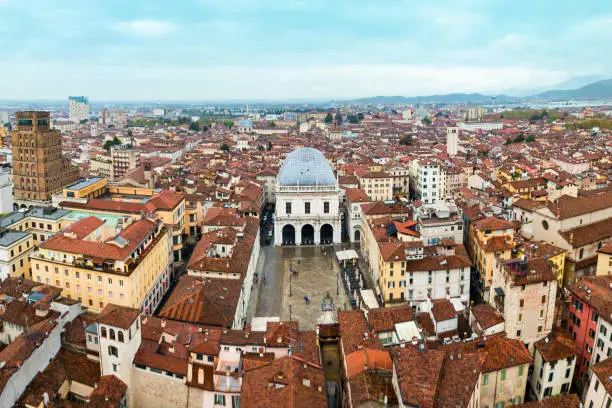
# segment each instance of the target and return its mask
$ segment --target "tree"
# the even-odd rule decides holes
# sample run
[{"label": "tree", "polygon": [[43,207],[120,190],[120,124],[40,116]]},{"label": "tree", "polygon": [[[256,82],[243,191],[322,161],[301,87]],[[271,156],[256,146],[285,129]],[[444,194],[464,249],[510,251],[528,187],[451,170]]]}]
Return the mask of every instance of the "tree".
[{"label": "tree", "polygon": [[513,143],[521,143],[525,141],[525,137],[524,137],[523,133],[522,133],[515,137],[515,140],[514,138]]},{"label": "tree", "polygon": [[426,117],[422,119],[422,123],[428,126],[431,124],[431,121],[429,117]]},{"label": "tree", "polygon": [[196,121],[192,122],[191,122],[189,126],[189,130],[197,132],[201,131],[200,130],[200,126],[198,122]]},{"label": "tree", "polygon": [[271,127],[276,127],[276,122],[274,121],[269,121],[268,120],[267,125]]},{"label": "tree", "polygon": [[331,124],[333,121],[333,117],[331,112],[328,112],[324,120],[325,123],[327,124]]},{"label": "tree", "polygon": [[358,124],[359,122],[359,120],[357,116],[352,114],[349,114],[347,117],[348,122],[352,124]]},{"label": "tree", "polygon": [[267,151],[271,151],[273,146],[272,147],[272,142],[269,141],[267,147]]},{"label": "tree", "polygon": [[412,139],[410,136],[406,135],[405,135],[401,137],[399,143],[401,145],[407,146],[411,146],[412,144]]},{"label": "tree", "polygon": [[232,128],[234,124],[233,121],[229,120],[223,122],[228,129],[231,129]]},{"label": "tree", "polygon": [[483,158],[488,156],[489,152],[488,150],[479,150],[477,155],[479,156],[477,157]]},{"label": "tree", "polygon": [[357,114],[358,121],[361,122],[364,118],[363,112],[362,114],[361,112]]},{"label": "tree", "polygon": [[131,138],[132,136],[133,138],[133,133],[131,129],[128,129],[127,134],[127,136]]},{"label": "tree", "polygon": [[230,150],[230,148],[228,144],[224,143],[220,146],[220,150],[227,154],[229,154]]},{"label": "tree", "polygon": [[335,117],[336,123],[337,121],[338,125],[341,125],[342,123],[342,114],[339,112],[338,112]]},{"label": "tree", "polygon": [[7,122],[6,124],[5,122],[3,126],[9,131],[12,131],[12,126],[10,122]]},{"label": "tree", "polygon": [[259,152],[263,152],[265,149],[266,148],[262,145],[258,145],[257,148],[257,149]]},{"label": "tree", "polygon": [[532,143],[535,142],[535,138],[534,135],[530,135],[526,138],[526,142],[528,143]]},{"label": "tree", "polygon": [[111,152],[110,151],[113,146],[120,145],[121,143],[121,141],[116,136],[111,140],[107,140],[104,144],[104,148],[107,152]]}]

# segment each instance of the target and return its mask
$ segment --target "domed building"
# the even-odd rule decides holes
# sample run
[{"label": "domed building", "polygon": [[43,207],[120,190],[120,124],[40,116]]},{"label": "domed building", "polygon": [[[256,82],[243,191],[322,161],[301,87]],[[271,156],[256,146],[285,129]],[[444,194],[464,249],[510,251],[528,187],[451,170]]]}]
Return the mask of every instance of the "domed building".
[{"label": "domed building", "polygon": [[275,189],[276,201],[274,241],[275,245],[315,245],[341,242],[340,191],[337,180],[329,162],[320,151],[312,148],[299,148],[288,154],[279,172]]}]

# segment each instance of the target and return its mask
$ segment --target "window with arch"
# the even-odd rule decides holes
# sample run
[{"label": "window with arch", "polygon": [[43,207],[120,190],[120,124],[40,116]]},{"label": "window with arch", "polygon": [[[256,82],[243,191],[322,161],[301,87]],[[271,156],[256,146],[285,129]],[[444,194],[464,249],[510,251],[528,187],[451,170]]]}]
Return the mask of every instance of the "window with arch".
[{"label": "window with arch", "polygon": [[120,342],[124,342],[124,335],[123,331],[118,331],[118,341]]},{"label": "window with arch", "polygon": [[101,337],[102,337],[106,338],[107,336],[107,331],[105,327],[101,327]]},{"label": "window with arch", "polygon": [[114,329],[109,329],[109,337],[111,340],[115,340],[116,339],[115,334],[115,333]]},{"label": "window with arch", "polygon": [[549,226],[548,222],[545,220],[543,220],[542,223],[543,228],[546,230],[548,230]]},{"label": "window with arch", "polygon": [[110,345],[108,347],[108,354],[112,356],[118,357],[118,351],[117,347]]}]

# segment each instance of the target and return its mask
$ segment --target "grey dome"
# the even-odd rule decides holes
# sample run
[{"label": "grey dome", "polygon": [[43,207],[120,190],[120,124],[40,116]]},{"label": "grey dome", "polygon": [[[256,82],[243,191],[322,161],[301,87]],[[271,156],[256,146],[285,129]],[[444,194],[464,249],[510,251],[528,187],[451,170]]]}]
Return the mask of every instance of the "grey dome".
[{"label": "grey dome", "polygon": [[312,148],[299,148],[288,154],[279,172],[279,184],[282,186],[313,186],[317,185],[328,186],[332,186],[337,184],[331,165],[321,152]]}]

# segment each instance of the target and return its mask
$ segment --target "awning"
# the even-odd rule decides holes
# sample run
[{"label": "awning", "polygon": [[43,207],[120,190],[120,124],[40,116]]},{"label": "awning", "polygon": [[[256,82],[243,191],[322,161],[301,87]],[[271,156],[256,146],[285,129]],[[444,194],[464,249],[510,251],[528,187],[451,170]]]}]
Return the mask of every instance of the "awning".
[{"label": "awning", "polygon": [[358,259],[358,255],[356,251],[351,249],[351,250],[336,251],[336,256],[339,261],[343,261],[355,259]]}]

